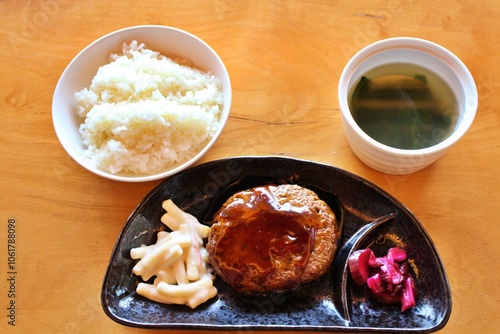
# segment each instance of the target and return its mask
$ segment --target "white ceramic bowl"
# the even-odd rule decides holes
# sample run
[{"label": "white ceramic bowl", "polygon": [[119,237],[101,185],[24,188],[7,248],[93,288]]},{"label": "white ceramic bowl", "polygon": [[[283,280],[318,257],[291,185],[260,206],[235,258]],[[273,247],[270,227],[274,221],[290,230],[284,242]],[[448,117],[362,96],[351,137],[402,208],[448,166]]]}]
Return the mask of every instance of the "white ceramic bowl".
[{"label": "white ceramic bowl", "polygon": [[[378,41],[362,49],[348,62],[341,75],[338,88],[338,96],[344,131],[351,148],[358,158],[373,169],[390,174],[408,174],[423,169],[437,160],[466,133],[473,121],[476,113],[478,102],[477,90],[472,76],[460,59],[446,49],[432,42],[415,38],[399,37]],[[349,109],[348,99],[351,87],[357,83],[362,75],[371,69],[388,63],[411,63],[428,69],[437,74],[447,82],[456,96],[459,104],[459,115],[457,124],[451,135],[443,141],[433,146],[427,148],[411,150],[394,148],[378,142],[366,134],[356,123]]]},{"label": "white ceramic bowl", "polygon": [[[221,59],[209,45],[197,37],[187,32],[171,27],[151,25],[135,26],[113,32],[100,38],[81,51],[70,63],[61,76],[57,85],[53,96],[52,111],[53,124],[58,138],[67,153],[78,163],[93,173],[109,179],[128,182],[139,182],[150,181],[165,178],[178,172],[192,165],[204,155],[212,146],[219,136],[225,125],[229,116],[232,97],[231,85],[228,73]],[[110,53],[120,53],[123,43],[130,43],[134,40],[146,44],[148,48],[167,56],[189,58],[196,67],[202,70],[211,72],[221,81],[224,99],[224,103],[220,118],[220,125],[215,135],[207,145],[190,160],[157,174],[151,175],[141,175],[129,173],[118,173],[114,174],[94,167],[92,161],[84,155],[85,148],[81,137],[78,131],[81,121],[77,114],[74,94],[84,88],[89,86],[99,67],[108,63]]]}]

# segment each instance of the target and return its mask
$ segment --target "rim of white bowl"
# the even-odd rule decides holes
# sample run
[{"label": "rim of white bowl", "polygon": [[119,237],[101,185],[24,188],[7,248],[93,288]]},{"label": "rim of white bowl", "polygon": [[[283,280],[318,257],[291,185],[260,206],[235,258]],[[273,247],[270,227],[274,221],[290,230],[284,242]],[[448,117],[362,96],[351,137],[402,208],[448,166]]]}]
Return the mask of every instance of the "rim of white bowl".
[{"label": "rim of white bowl", "polygon": [[[434,154],[451,146],[457,142],[468,130],[472,124],[477,111],[478,101],[477,87],[471,73],[466,66],[457,56],[447,49],[440,45],[431,41],[419,38],[411,37],[394,37],[381,40],[373,43],[365,47],[356,53],[347,63],[340,77],[338,89],[338,97],[340,110],[343,117],[362,139],[374,148],[380,151],[387,152],[403,156],[424,156]],[[365,133],[358,125],[355,121],[350,112],[348,104],[348,87],[355,69],[361,65],[364,61],[373,56],[393,49],[408,49],[423,52],[439,60],[449,66],[458,77],[464,87],[466,99],[465,108],[462,119],[459,124],[457,129],[447,138],[439,143],[432,146],[420,149],[409,150],[396,148],[380,143]]]},{"label": "rim of white bowl", "polygon": [[[69,156],[80,165],[89,171],[104,178],[116,181],[127,182],[144,182],[153,181],[166,178],[175,174],[191,166],[199,160],[214,144],[223,130],[229,117],[232,100],[232,89],[229,74],[225,65],[221,58],[210,45],[195,35],[179,28],[161,25],[137,25],[113,31],[100,37],[88,45],[75,56],[66,67],[62,73],[58,81],[53,95],[52,108],[52,118],[54,129],[59,141]],[[116,35],[132,32],[146,29],[153,29],[174,31],[180,34],[185,35],[203,45],[214,57],[223,70],[224,78],[220,78],[224,85],[223,90],[226,91],[224,95],[224,103],[219,121],[219,126],[213,138],[207,143],[203,149],[190,159],[163,172],[151,175],[147,174],[119,173],[115,174],[96,168],[93,164],[91,160],[83,156],[69,143],[63,138],[63,130],[56,117],[55,109],[58,97],[62,88],[61,85],[65,76],[69,73],[73,64],[81,57],[91,49],[103,41]]]}]

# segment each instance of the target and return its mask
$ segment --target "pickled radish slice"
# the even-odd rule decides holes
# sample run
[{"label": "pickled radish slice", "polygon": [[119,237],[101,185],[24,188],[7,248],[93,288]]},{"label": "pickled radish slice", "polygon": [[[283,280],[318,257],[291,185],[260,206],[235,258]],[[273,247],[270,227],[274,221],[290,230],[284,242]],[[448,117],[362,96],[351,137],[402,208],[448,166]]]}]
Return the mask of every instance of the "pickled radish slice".
[{"label": "pickled radish slice", "polygon": [[401,263],[405,261],[406,261],[407,257],[406,251],[398,247],[393,247],[389,249],[386,258],[387,256],[388,261],[393,262]]},{"label": "pickled radish slice", "polygon": [[388,257],[380,258],[380,262],[383,264],[378,269],[384,282],[386,282],[389,284],[399,284],[403,282],[404,278],[400,271],[400,267],[399,264],[392,262]]},{"label": "pickled radish slice", "polygon": [[383,292],[384,290],[382,279],[379,273],[376,274],[372,276],[367,279],[367,284],[370,289],[374,294]]},{"label": "pickled radish slice", "polygon": [[405,282],[405,283],[401,296],[401,307],[402,305],[401,311],[404,312],[404,311],[413,307],[416,306],[416,299],[418,291],[417,290],[415,281],[412,277],[408,277]]},{"label": "pickled radish slice", "polygon": [[368,264],[370,257],[374,253],[369,249],[361,249],[363,250],[358,250],[354,252],[349,256],[348,263],[351,275],[353,279],[358,286],[361,286],[366,284],[370,274],[370,269]]}]

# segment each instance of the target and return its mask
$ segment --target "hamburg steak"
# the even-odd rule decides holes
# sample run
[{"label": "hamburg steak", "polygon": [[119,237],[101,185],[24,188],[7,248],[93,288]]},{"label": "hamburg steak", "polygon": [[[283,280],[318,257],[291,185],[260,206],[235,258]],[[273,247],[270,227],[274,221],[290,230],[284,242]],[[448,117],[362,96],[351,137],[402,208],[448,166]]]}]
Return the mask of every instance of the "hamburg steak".
[{"label": "hamburg steak", "polygon": [[297,185],[287,184],[285,185],[265,185],[236,193],[226,201],[214,217],[206,248],[208,252],[210,262],[219,276],[237,292],[247,294],[262,294],[267,292],[293,290],[301,284],[317,279],[327,271],[335,254],[340,233],[335,215],[329,206],[312,191]]}]

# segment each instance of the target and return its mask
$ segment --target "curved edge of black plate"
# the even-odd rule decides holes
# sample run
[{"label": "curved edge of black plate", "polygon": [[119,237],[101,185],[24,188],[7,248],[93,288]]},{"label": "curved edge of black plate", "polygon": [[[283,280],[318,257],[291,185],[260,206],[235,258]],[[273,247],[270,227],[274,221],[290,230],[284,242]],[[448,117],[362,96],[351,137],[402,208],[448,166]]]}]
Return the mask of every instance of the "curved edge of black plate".
[{"label": "curved edge of black plate", "polygon": [[[406,207],[395,198],[371,182],[340,168],[315,162],[283,157],[271,156],[267,157],[244,157],[228,158],[204,163],[177,174],[157,185],[139,204],[129,217],[114,246],[102,285],[101,301],[104,312],[114,321],[126,326],[159,329],[280,330],[304,330],[430,333],[445,327],[451,313],[451,294],[448,280],[435,246],[421,224]],[[219,291],[219,295],[193,311],[185,306],[163,305],[149,301],[134,293],[138,279],[131,274],[133,263],[128,254],[132,244],[151,243],[156,232],[164,228],[159,221],[162,201],[170,197],[180,208],[189,212],[205,223],[209,222],[211,213],[236,190],[277,181],[302,184],[328,197],[327,201],[341,218],[342,232],[341,245],[330,270],[324,277],[288,295],[273,295],[254,300],[235,295],[225,283],[216,278],[215,284]],[[346,272],[346,257],[357,248],[372,246],[383,249],[399,243],[406,247],[412,259],[423,292],[415,309],[402,315],[396,307],[379,305],[370,300],[365,291],[351,286],[351,281]],[[418,253],[418,247],[423,247],[425,254]]]}]

